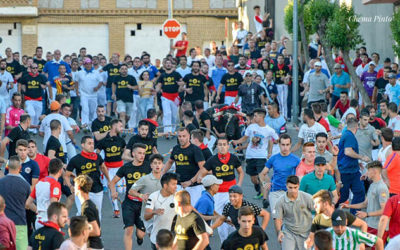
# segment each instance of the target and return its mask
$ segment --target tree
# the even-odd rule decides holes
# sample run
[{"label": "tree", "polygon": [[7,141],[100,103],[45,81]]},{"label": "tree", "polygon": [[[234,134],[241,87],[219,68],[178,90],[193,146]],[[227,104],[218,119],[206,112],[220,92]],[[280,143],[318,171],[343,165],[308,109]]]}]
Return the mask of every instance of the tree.
[{"label": "tree", "polygon": [[[298,16],[299,27],[298,30],[299,32],[298,36],[301,37],[301,41],[304,59],[306,62],[306,68],[308,68],[309,57],[308,50],[308,41],[309,35],[313,33],[311,23],[311,18],[308,4],[309,0],[299,0]],[[284,10],[285,15],[284,20],[285,27],[289,34],[293,34],[293,0],[290,0]]]},{"label": "tree", "polygon": [[395,42],[392,47],[397,56],[400,56],[400,11],[396,11],[394,14],[391,22],[390,25],[392,31],[392,35]]},{"label": "tree", "polygon": [[341,50],[343,55],[343,58],[349,70],[349,73],[358,90],[361,94],[365,105],[370,105],[371,101],[360,79],[356,73],[349,56],[349,51],[356,49],[356,47],[364,43],[363,39],[358,30],[360,24],[357,22],[357,18],[353,18],[358,15],[356,15],[353,8],[344,4],[341,5],[341,6],[335,9],[332,16],[329,21],[326,25],[325,39],[330,47],[334,47]]},{"label": "tree", "polygon": [[333,72],[334,65],[334,61],[332,55],[332,47],[326,39],[326,27],[334,13],[335,9],[338,8],[337,4],[329,0],[313,0],[309,2],[309,7],[311,19],[311,25],[318,35],[324,52],[325,59],[330,70]]}]

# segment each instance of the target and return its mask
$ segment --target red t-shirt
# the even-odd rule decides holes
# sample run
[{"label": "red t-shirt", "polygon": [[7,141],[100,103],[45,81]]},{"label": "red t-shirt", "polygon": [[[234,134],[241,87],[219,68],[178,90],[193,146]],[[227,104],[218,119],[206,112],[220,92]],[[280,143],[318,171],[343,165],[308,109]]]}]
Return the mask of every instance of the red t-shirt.
[{"label": "red t-shirt", "polygon": [[397,152],[392,152],[386,159],[383,168],[387,170],[387,175],[390,183],[389,192],[392,194],[400,194],[400,182],[397,180],[400,180],[400,156]]},{"label": "red t-shirt", "polygon": [[389,227],[389,237],[392,238],[400,234],[400,195],[396,195],[394,196],[389,198],[386,204],[384,209],[383,214],[384,215],[388,216],[390,218]]},{"label": "red t-shirt", "polygon": [[188,41],[177,41],[175,44],[176,47],[180,47],[184,46],[184,49],[179,50],[179,49],[177,50],[176,57],[180,57],[181,56],[186,55],[186,53],[188,46]]},{"label": "red t-shirt", "polygon": [[40,171],[39,178],[39,180],[43,179],[44,177],[48,176],[48,170],[50,159],[48,157],[41,154],[37,153],[36,158],[33,160],[36,161],[38,163]]},{"label": "red t-shirt", "polygon": [[308,165],[305,163],[305,159],[302,159],[298,166],[297,165],[296,172],[296,176],[301,177],[305,176],[305,175],[310,173],[314,171],[314,164],[310,165]]},{"label": "red t-shirt", "polygon": [[330,127],[327,121],[321,116],[319,120],[316,121],[321,124],[326,130],[328,132],[330,132]]},{"label": "red t-shirt", "polygon": [[336,103],[334,108],[338,109],[344,114],[350,106],[350,102],[348,99],[346,105],[343,105],[343,104],[339,99]]}]

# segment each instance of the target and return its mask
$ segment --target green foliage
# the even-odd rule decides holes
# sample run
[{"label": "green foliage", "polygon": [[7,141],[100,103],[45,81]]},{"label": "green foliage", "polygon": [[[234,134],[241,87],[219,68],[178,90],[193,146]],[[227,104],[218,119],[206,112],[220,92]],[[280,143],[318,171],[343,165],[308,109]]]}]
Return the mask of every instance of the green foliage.
[{"label": "green foliage", "polygon": [[393,49],[397,56],[400,56],[400,11],[396,11],[393,16],[393,18],[390,24],[391,29],[393,38],[396,43],[393,44]]},{"label": "green foliage", "polygon": [[312,27],[313,30],[317,31],[319,28],[319,26],[329,20],[332,16],[337,6],[336,4],[331,2],[331,0],[310,0],[308,6],[309,4],[310,19],[310,23]]},{"label": "green foliage", "polygon": [[353,8],[343,4],[339,7],[335,8],[332,16],[327,23],[326,28],[326,40],[332,47],[340,49],[343,51],[349,51],[354,49],[361,44],[364,44],[364,41],[358,30],[360,24],[357,21],[356,15]]},{"label": "green foliage", "polygon": [[[311,16],[309,8],[309,5],[306,3],[310,1],[305,1],[305,4],[301,4],[299,0],[298,3],[298,16],[302,15],[303,17],[306,34],[307,37],[315,32],[312,28],[311,21]],[[288,32],[289,34],[293,34],[293,0],[289,0],[288,4],[284,9],[284,22],[285,28]],[[300,38],[300,26],[298,29],[298,35]]]}]

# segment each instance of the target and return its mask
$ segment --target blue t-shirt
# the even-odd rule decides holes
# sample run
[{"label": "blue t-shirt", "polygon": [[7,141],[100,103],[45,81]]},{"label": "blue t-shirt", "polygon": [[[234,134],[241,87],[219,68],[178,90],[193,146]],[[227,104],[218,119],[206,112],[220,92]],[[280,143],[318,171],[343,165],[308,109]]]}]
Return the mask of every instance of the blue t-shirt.
[{"label": "blue t-shirt", "polygon": [[286,123],[286,121],[283,116],[280,115],[278,118],[271,118],[270,116],[266,116],[265,119],[265,123],[269,126],[274,129],[277,134],[279,135],[281,131],[281,129]]},{"label": "blue t-shirt", "polygon": [[359,168],[358,159],[352,158],[346,155],[345,154],[345,148],[352,148],[357,154],[359,153],[359,149],[357,140],[355,136],[350,130],[345,130],[342,134],[341,138],[339,142],[339,149],[338,160],[337,162],[340,173],[355,173],[359,171]]},{"label": "blue t-shirt", "polygon": [[288,176],[295,174],[297,166],[299,165],[300,161],[299,157],[291,153],[287,156],[283,156],[279,153],[272,156],[266,163],[266,168],[273,169],[272,184],[271,191],[287,190],[286,185],[286,180]]},{"label": "blue t-shirt", "polygon": [[17,225],[25,225],[27,224],[26,220],[25,203],[28,198],[30,194],[30,186],[21,175],[10,174],[0,179],[0,195],[4,198],[6,205],[5,212],[6,216],[10,219]]},{"label": "blue t-shirt", "polygon": [[[39,178],[40,170],[39,166],[37,162],[27,158],[25,162],[23,163],[22,164],[20,172],[20,174],[31,186],[32,184],[32,179],[35,178]],[[7,175],[8,173],[8,168],[6,167],[4,174]]]},{"label": "blue t-shirt", "polygon": [[392,102],[396,103],[397,107],[398,106],[400,105],[400,84],[399,86],[396,82],[395,86],[389,86],[389,100]]},{"label": "blue t-shirt", "polygon": [[212,216],[214,213],[214,200],[210,193],[204,190],[201,196],[195,205],[195,209],[200,213],[207,216]]},{"label": "blue t-shirt", "polygon": [[345,85],[351,82],[350,79],[349,75],[346,72],[342,71],[342,73],[339,78],[336,73],[334,74],[333,75],[331,79],[331,84],[333,87],[333,95],[339,97],[340,95],[340,93],[344,91],[348,93],[350,89],[346,88],[339,88],[334,86],[337,85]]},{"label": "blue t-shirt", "polygon": [[147,67],[143,65],[142,67],[147,71],[149,72],[149,80],[153,80],[155,76],[156,76],[159,71],[154,65],[150,65]]},{"label": "blue t-shirt", "polygon": [[50,82],[52,87],[55,88],[56,88],[56,84],[54,82],[54,77],[58,75],[59,75],[59,65],[65,65],[67,74],[68,73],[71,73],[71,70],[69,65],[65,62],[61,60],[58,64],[54,61],[50,61],[46,63],[42,71],[48,74],[48,79]]},{"label": "blue t-shirt", "polygon": [[[212,80],[217,91],[220,84],[222,78],[227,72],[227,70],[223,67],[219,68],[215,66],[211,70],[211,74],[208,75],[212,78]],[[223,86],[222,91],[223,92],[225,92],[225,86]]]}]

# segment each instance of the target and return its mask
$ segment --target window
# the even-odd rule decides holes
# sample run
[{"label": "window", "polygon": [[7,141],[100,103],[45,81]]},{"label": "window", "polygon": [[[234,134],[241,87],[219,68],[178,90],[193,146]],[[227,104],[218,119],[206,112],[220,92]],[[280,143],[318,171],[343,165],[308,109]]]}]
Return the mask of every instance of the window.
[{"label": "window", "polygon": [[47,8],[54,9],[63,8],[63,0],[39,0],[38,3],[38,7],[41,8]]},{"label": "window", "polygon": [[99,0],[81,0],[81,8],[84,9],[94,9],[99,8]]},{"label": "window", "polygon": [[157,0],[117,0],[116,4],[117,8],[146,8],[155,9],[157,6]]},{"label": "window", "polygon": [[236,0],[210,0],[210,7],[211,9],[226,8],[236,8]]},{"label": "window", "polygon": [[177,9],[191,9],[193,8],[193,4],[192,2],[194,1],[190,0],[174,0],[174,8]]}]

